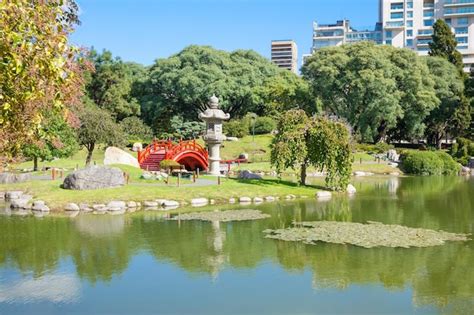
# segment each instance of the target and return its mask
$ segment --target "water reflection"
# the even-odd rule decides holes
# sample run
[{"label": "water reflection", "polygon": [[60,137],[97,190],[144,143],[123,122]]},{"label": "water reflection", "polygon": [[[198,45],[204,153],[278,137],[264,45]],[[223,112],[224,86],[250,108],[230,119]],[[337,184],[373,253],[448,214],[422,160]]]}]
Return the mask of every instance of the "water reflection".
[{"label": "water reflection", "polygon": [[[296,221],[329,220],[364,222],[368,220],[418,227],[441,229],[452,232],[472,233],[474,218],[474,180],[456,177],[395,178],[365,178],[355,183],[358,192],[355,198],[337,197],[325,203],[307,200],[296,203],[277,203],[258,205],[259,209],[272,215],[270,219],[247,222],[223,223],[162,221],[162,214],[141,213],[125,216],[79,216],[73,219],[52,217],[40,220],[29,217],[0,217],[0,268],[12,268],[24,273],[33,272],[33,278],[0,285],[0,302],[19,301],[26,299],[45,299],[55,302],[72,301],[78,296],[77,279],[73,276],[57,275],[56,271],[60,262],[71,258],[77,276],[92,284],[109,282],[117,276],[126,274],[133,258],[142,255],[151,255],[160,263],[170,263],[193,275],[207,275],[214,280],[227,269],[252,270],[269,261],[291,272],[311,271],[313,290],[335,289],[343,292],[353,285],[382,285],[386,290],[396,292],[412,288],[412,304],[418,306],[431,305],[448,312],[455,313],[474,305],[474,242],[447,245],[440,247],[416,249],[377,248],[369,250],[351,246],[324,244],[315,246],[277,241],[263,238],[262,231],[268,228],[284,228]],[[64,288],[58,284],[48,287],[47,283],[60,283]]]}]

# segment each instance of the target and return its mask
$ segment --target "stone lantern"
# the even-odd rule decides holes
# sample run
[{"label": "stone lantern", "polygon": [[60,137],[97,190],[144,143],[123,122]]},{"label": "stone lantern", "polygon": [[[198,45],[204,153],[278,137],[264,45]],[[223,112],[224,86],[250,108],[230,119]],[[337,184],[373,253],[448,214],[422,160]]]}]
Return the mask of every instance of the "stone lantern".
[{"label": "stone lantern", "polygon": [[223,112],[219,107],[219,100],[214,94],[209,101],[208,108],[204,112],[199,114],[200,119],[206,122],[206,132],[203,138],[207,145],[209,153],[209,174],[219,176],[220,174],[220,147],[225,138],[222,132],[222,124],[224,120],[228,120],[230,117],[230,115]]}]

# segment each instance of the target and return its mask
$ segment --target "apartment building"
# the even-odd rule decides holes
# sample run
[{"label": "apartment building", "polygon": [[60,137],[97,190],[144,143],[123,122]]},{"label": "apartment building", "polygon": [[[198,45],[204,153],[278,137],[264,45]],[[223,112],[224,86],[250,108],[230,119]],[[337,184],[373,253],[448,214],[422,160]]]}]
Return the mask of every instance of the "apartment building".
[{"label": "apartment building", "polygon": [[298,68],[298,56],[297,47],[296,43],[292,40],[275,40],[271,42],[271,61],[280,67],[287,69],[297,74]]},{"label": "apartment building", "polygon": [[474,0],[379,0],[379,21],[374,30],[359,31],[352,29],[348,20],[341,20],[334,24],[323,24],[313,23],[313,51],[328,46],[336,46],[366,40],[370,40],[380,44],[385,44],[412,49],[422,55],[427,55],[429,51],[429,44],[432,39],[433,30],[432,26],[437,19],[443,19],[450,25],[458,43],[458,50],[462,53],[465,66],[465,71],[469,71],[470,66],[474,63]]},{"label": "apartment building", "polygon": [[433,32],[432,26],[437,19],[444,19],[448,25],[450,25],[458,43],[457,49],[462,53],[465,66],[465,71],[469,71],[470,65],[474,63],[474,0],[380,0],[380,20],[383,24],[383,43],[398,47],[403,47],[412,49],[423,55],[427,55]]}]

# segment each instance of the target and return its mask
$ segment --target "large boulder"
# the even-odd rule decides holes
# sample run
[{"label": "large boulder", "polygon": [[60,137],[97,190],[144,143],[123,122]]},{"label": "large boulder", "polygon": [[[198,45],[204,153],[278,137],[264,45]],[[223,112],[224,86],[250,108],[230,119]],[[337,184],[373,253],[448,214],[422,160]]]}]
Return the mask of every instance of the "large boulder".
[{"label": "large boulder", "polygon": [[67,176],[62,184],[62,188],[66,189],[77,190],[91,190],[105,188],[117,187],[125,185],[126,180],[123,173],[120,169],[116,168],[107,167],[101,166],[91,166],[84,169],[79,170],[75,171]]},{"label": "large boulder", "polygon": [[119,164],[128,165],[139,168],[140,166],[137,159],[133,156],[125,151],[120,149],[116,147],[108,147],[105,152],[104,165],[108,165]]},{"label": "large boulder", "polygon": [[5,172],[4,173],[0,173],[0,184],[11,184],[31,180],[31,174],[27,173],[23,173],[17,174]]},{"label": "large boulder", "polygon": [[252,171],[245,170],[239,173],[239,179],[261,179],[263,178],[259,175],[251,172]]}]

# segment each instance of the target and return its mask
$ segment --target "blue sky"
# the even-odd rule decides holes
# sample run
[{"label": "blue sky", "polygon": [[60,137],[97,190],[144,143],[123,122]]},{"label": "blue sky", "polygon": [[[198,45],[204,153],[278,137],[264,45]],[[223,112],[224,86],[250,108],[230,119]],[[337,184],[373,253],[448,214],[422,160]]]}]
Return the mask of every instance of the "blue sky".
[{"label": "blue sky", "polygon": [[126,61],[133,61],[148,65],[158,58],[165,58],[192,44],[210,45],[216,48],[231,51],[237,49],[252,49],[267,57],[270,55],[270,43],[272,39],[294,39],[298,46],[300,58],[303,53],[308,53],[311,46],[312,36],[312,21],[316,20],[321,23],[331,23],[347,17],[355,28],[373,28],[378,16],[378,0],[77,0],[81,9],[80,16],[82,23],[71,37],[73,44],[88,47],[92,46],[100,50],[105,48]]}]

